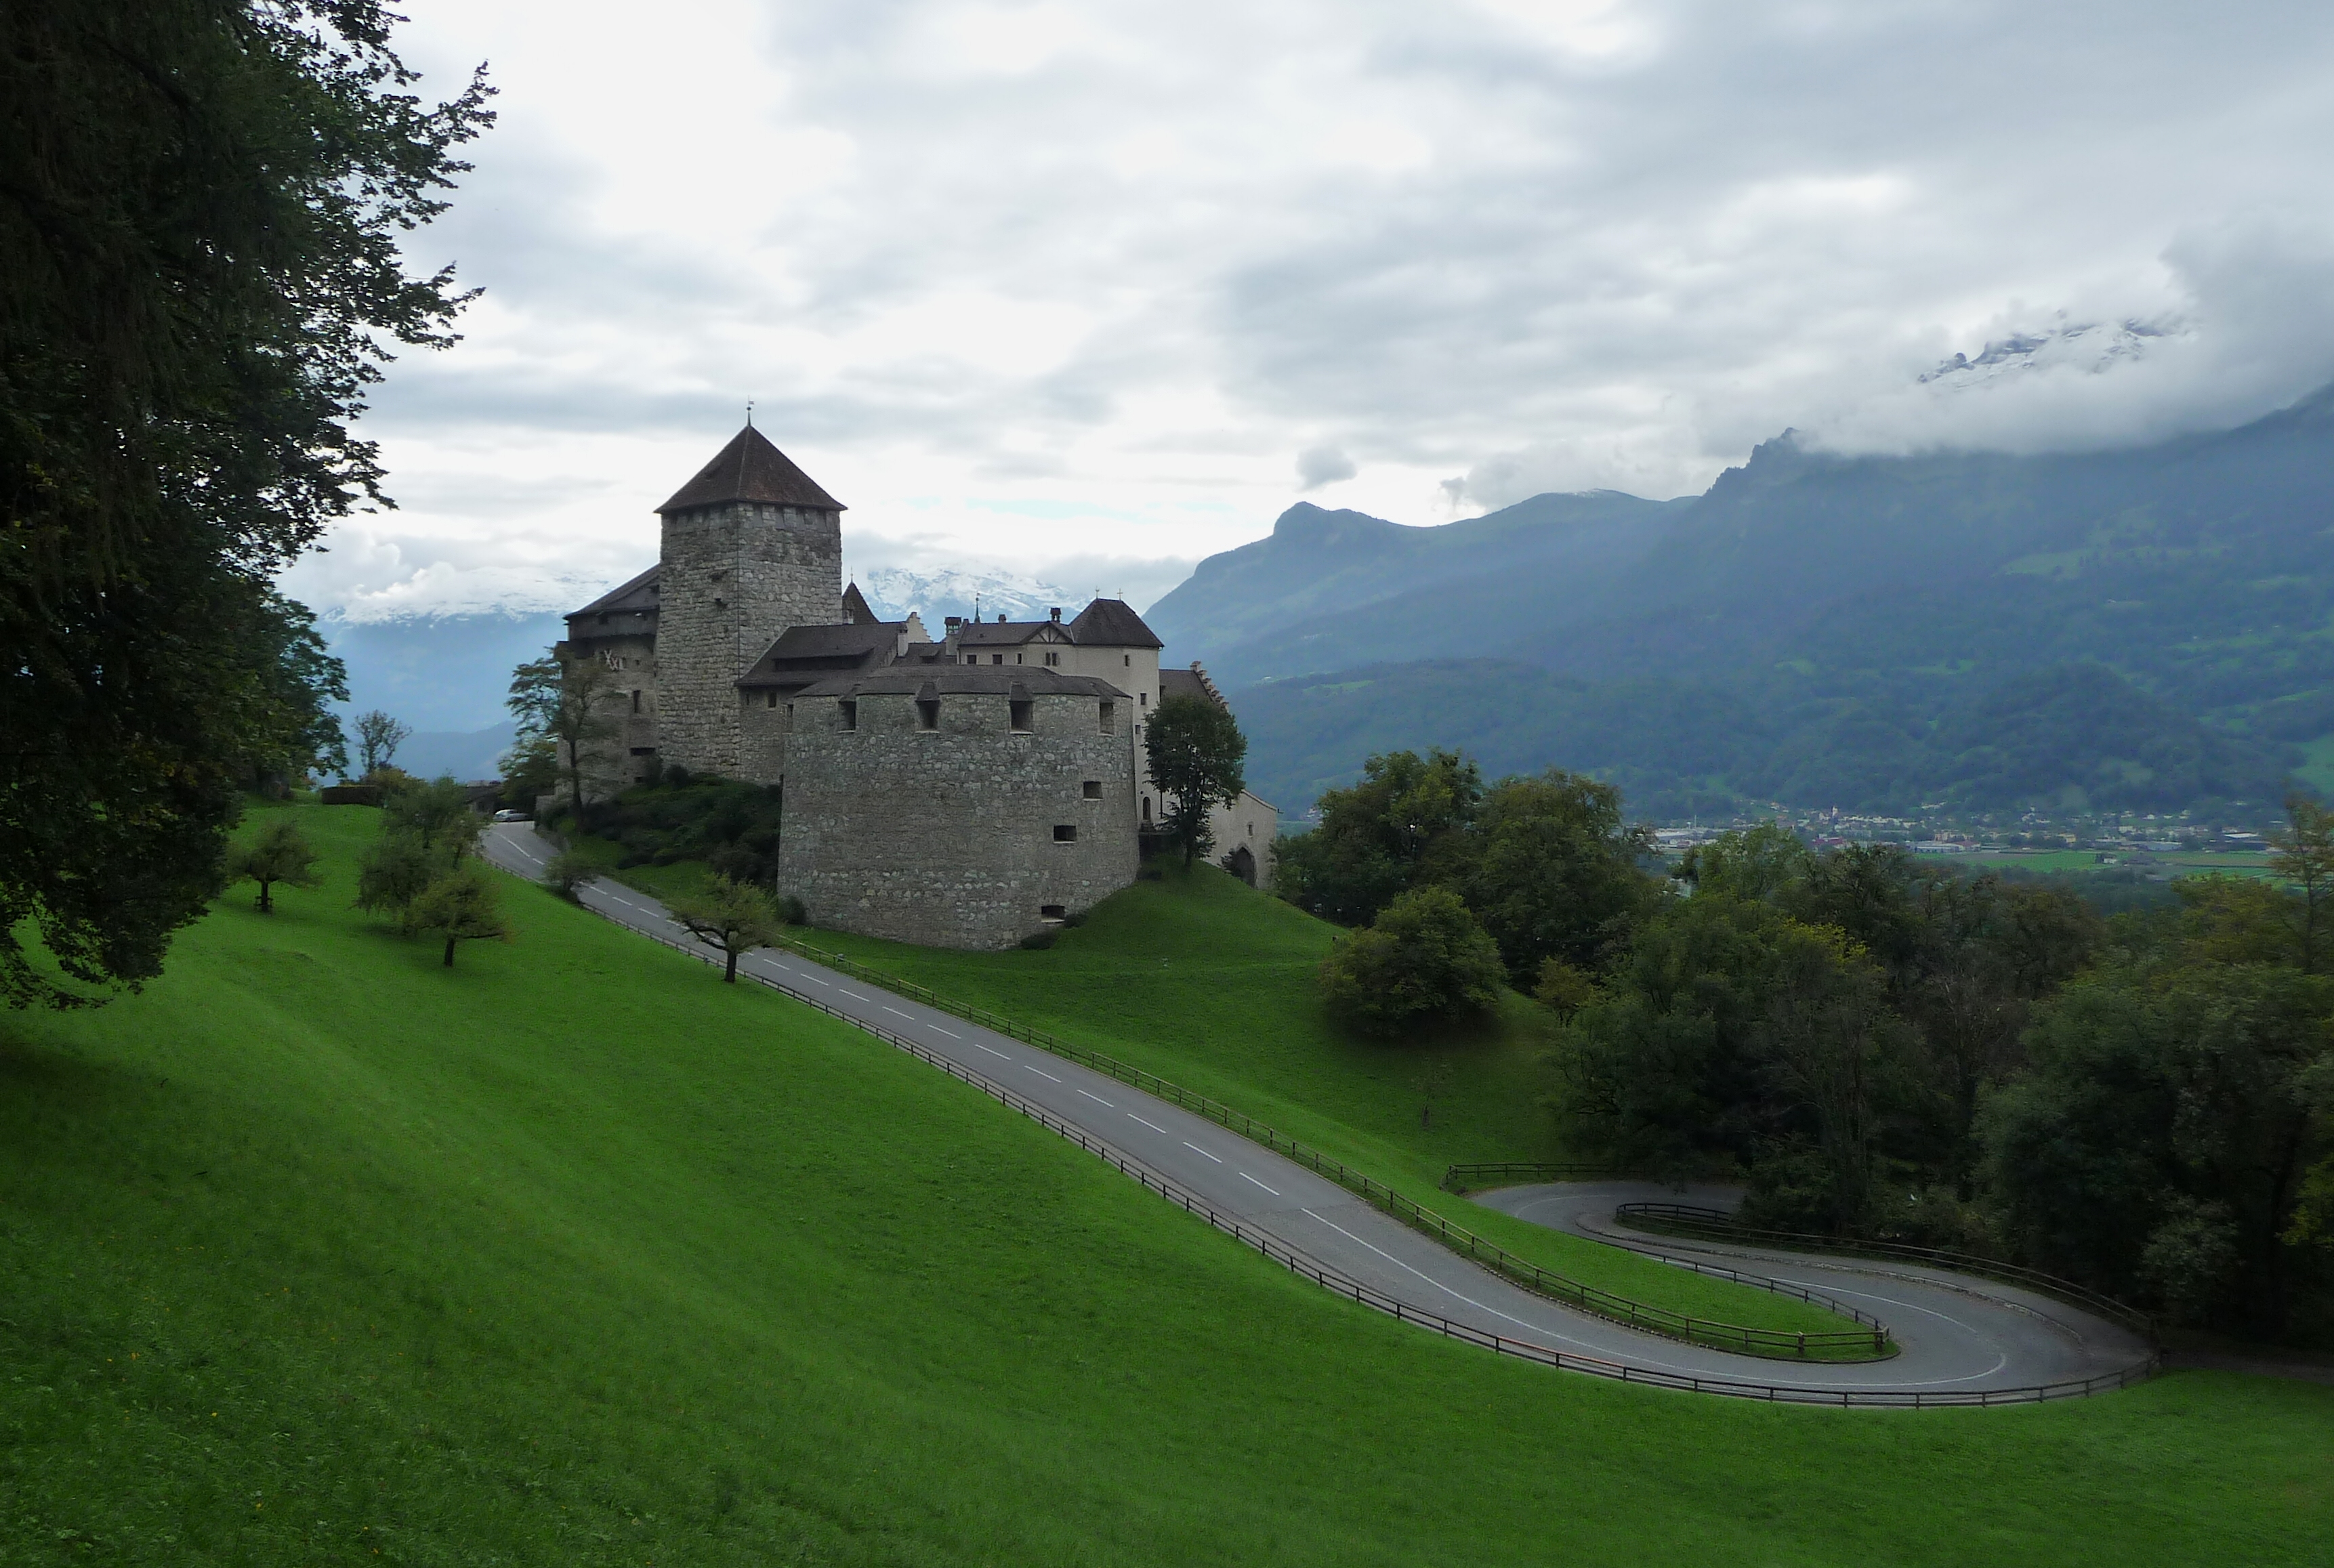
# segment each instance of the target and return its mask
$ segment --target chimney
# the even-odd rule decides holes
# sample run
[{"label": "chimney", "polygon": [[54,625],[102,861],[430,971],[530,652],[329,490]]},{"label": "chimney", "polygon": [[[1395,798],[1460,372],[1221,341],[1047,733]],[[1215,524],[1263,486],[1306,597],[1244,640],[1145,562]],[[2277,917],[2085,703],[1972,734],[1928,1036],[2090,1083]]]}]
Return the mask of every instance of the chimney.
[{"label": "chimney", "polygon": [[945,625],[949,633],[954,634],[963,622],[963,618],[956,616],[947,616],[945,620]]},{"label": "chimney", "polygon": [[1006,613],[1000,612],[996,615],[995,619],[996,624],[1002,624],[1006,623],[1007,618]]},{"label": "chimney", "polygon": [[1050,620],[1053,624],[1058,625],[1062,618],[1062,611],[1060,607],[1052,607],[1050,611]]}]

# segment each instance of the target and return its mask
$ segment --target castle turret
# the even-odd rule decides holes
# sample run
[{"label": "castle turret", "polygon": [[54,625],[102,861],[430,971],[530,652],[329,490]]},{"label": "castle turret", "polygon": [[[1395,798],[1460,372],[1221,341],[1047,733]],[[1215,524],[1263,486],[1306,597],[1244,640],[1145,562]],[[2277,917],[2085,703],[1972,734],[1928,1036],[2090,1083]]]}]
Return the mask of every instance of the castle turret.
[{"label": "castle turret", "polygon": [[740,765],[737,679],[790,627],[843,620],[840,515],[844,508],[750,425],[659,510],[662,521],[657,657],[659,753],[667,763],[735,776]]}]

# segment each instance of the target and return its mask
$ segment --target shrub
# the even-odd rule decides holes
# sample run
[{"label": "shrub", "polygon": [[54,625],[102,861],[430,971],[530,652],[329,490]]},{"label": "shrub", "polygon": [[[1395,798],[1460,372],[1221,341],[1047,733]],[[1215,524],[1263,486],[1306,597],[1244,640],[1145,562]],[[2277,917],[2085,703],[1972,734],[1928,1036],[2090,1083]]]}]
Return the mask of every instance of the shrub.
[{"label": "shrub", "polygon": [[1332,1010],[1350,1024],[1373,1033],[1394,1034],[1419,1023],[1485,1012],[1496,1005],[1505,971],[1498,948],[1455,893],[1435,886],[1400,895],[1386,905],[1372,926],[1342,940],[1323,963],[1319,979]]},{"label": "shrub", "polygon": [[571,848],[559,853],[547,863],[544,878],[545,883],[566,899],[575,899],[579,887],[600,875],[600,867],[590,857]]}]

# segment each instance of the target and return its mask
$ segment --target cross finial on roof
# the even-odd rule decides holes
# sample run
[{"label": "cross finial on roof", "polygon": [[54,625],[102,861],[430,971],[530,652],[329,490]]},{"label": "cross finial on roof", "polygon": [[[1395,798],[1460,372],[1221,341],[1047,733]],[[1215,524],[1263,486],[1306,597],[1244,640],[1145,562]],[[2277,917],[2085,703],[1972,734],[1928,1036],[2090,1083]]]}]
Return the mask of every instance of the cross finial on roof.
[{"label": "cross finial on roof", "polygon": [[753,426],[753,418],[754,399],[749,398],[746,402],[746,424],[750,429]]}]

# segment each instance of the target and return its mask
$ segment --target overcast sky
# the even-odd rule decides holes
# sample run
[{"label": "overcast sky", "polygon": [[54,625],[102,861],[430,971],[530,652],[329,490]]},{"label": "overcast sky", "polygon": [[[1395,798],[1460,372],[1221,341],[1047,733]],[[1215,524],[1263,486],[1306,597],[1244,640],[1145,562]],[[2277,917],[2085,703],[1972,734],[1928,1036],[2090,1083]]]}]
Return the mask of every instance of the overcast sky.
[{"label": "overcast sky", "polygon": [[[2242,421],[2334,376],[2334,5],[2054,0],[1744,0],[979,4],[952,0],[409,0],[400,49],[443,95],[482,59],[502,95],[452,212],[411,247],[484,289],[456,350],[400,361],[369,418],[402,509],[354,521],[291,582],[313,603],[367,619],[393,610],[561,609],[654,560],[657,505],[731,436],[744,411],[843,502],[849,552],[860,565],[979,561],[1149,601],[1204,555],[1259,536],[1297,499],[1433,524],[1553,488],[1686,494],[1786,427],[1846,449],[2100,445]],[[1924,380],[1941,364],[2017,337],[2040,348]]]}]

